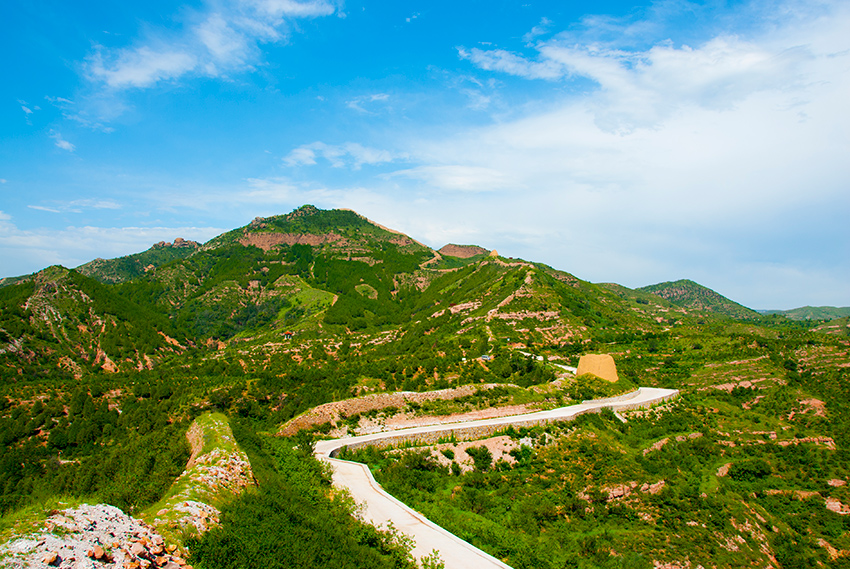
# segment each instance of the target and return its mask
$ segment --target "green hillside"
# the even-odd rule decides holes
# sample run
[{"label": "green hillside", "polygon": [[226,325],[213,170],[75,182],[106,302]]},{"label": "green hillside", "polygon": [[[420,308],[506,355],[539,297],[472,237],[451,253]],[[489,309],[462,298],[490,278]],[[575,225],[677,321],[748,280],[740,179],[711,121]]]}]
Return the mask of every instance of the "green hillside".
[{"label": "green hillside", "polygon": [[[308,452],[313,439],[380,427],[386,423],[509,409],[519,412],[557,407],[647,386],[679,388],[680,399],[652,410],[589,416],[577,422],[501,432],[502,460],[487,457],[488,440],[475,442],[468,453],[451,440],[430,447],[365,450],[351,457],[368,462],[386,488],[442,525],[515,567],[844,567],[850,556],[850,438],[850,358],[847,317],[818,325],[778,317],[763,317],[689,280],[632,290],[617,284],[594,284],[544,264],[453,248],[469,257],[441,256],[411,238],[380,227],[353,212],[305,206],[285,215],[259,219],[196,247],[157,246],[139,255],[85,264],[87,273],[53,266],[0,289],[0,509],[4,521],[50,509],[58,498],[107,501],[129,512],[148,511],[163,500],[189,460],[186,432],[197,417],[226,414],[238,445],[248,454],[258,487],[222,506],[221,524],[204,536],[188,540],[195,565],[209,569],[228,566],[413,567],[401,541],[355,521],[350,503],[332,490],[327,474]],[[318,418],[290,437],[272,436],[285,424],[323,404],[371,394],[462,388],[463,396]],[[588,353],[612,354],[621,380],[615,384],[569,372]],[[330,540],[348,544],[338,558],[324,558],[312,545]],[[0,538],[17,535],[3,520]]]},{"label": "green hillside", "polygon": [[154,245],[147,251],[110,260],[100,259],[95,259],[76,268],[78,272],[106,283],[119,283],[141,277],[147,272],[172,261],[188,257],[198,249],[199,244],[193,241],[189,241],[178,238],[172,243],[162,242]]},{"label": "green hillside", "polygon": [[638,288],[637,290],[651,293],[665,299],[677,306],[689,309],[710,312],[737,319],[755,319],[760,315],[755,311],[745,307],[727,298],[712,290],[692,281],[684,279],[671,282],[665,282]]},{"label": "green hillside", "polygon": [[840,318],[850,316],[850,307],[835,307],[827,306],[817,307],[805,306],[803,307],[787,310],[764,310],[759,312],[763,314],[775,314],[782,315],[792,320],[831,320]]}]

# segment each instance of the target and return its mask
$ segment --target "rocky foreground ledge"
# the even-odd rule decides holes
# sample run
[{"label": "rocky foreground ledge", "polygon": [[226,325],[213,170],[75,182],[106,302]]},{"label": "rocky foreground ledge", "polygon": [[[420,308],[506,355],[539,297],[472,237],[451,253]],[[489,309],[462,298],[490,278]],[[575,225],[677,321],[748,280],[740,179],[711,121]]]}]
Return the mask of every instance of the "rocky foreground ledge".
[{"label": "rocky foreground ledge", "polygon": [[192,569],[184,559],[188,555],[182,540],[189,535],[200,536],[220,521],[220,511],[213,505],[227,503],[255,484],[250,462],[235,440],[227,418],[219,413],[207,413],[196,418],[186,435],[193,452],[184,472],[177,478],[164,498],[139,515],[142,519],[131,517],[112,505],[100,504],[51,511],[46,519],[29,534],[16,537],[0,546],[0,568],[14,569],[56,567],[80,569],[110,568],[133,569]]},{"label": "rocky foreground ledge", "polygon": [[12,540],[0,546],[0,566],[13,569],[53,567],[81,569],[119,568],[124,569],[192,569],[181,556],[182,552],[176,544],[170,544],[151,526],[127,515],[116,507],[104,504],[94,505],[84,505],[74,508],[53,511],[44,522],[41,528],[30,534]]}]

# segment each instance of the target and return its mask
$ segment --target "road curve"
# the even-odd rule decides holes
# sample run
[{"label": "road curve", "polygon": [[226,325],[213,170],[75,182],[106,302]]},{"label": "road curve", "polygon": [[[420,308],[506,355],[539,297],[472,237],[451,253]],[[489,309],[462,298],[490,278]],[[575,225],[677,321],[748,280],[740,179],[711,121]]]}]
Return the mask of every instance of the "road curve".
[{"label": "road curve", "polygon": [[398,530],[412,538],[414,542],[413,555],[420,559],[437,549],[447,569],[511,569],[507,565],[437,525],[384,491],[376,481],[366,465],[333,458],[342,447],[378,443],[389,438],[388,443],[404,439],[432,438],[442,433],[448,434],[474,430],[495,430],[512,425],[527,425],[572,419],[581,414],[607,408],[615,411],[649,406],[676,397],[679,390],[653,388],[641,388],[625,396],[591,401],[551,410],[491,419],[432,425],[337,439],[317,441],[314,455],[332,466],[334,486],[348,490],[360,508],[363,519],[377,527],[392,525]]}]

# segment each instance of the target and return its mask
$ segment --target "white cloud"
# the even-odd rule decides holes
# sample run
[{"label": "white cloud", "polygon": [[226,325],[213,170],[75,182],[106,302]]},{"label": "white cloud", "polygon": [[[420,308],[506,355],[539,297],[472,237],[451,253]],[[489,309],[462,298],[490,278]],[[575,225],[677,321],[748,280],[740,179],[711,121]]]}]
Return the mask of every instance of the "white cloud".
[{"label": "white cloud", "polygon": [[469,50],[462,48],[458,48],[459,57],[470,61],[482,69],[502,72],[530,79],[541,79],[554,80],[564,77],[566,73],[562,65],[557,62],[544,58],[540,61],[530,61],[523,57],[502,49],[484,50],[473,48]]},{"label": "white cloud", "polygon": [[336,9],[334,3],[322,0],[316,1],[307,1],[301,2],[290,0],[249,0],[243,3],[256,7],[257,11],[270,17],[276,19],[281,19],[287,17],[314,17],[327,16],[333,14]]},{"label": "white cloud", "polygon": [[318,156],[330,162],[331,166],[336,168],[349,167],[358,171],[363,165],[373,165],[391,162],[404,157],[395,155],[389,151],[377,149],[350,142],[340,145],[331,145],[321,142],[316,142],[301,146],[291,151],[283,160],[288,166],[309,165],[316,165]]},{"label": "white cloud", "polygon": [[45,206],[33,205],[28,205],[27,207],[31,209],[53,213],[61,213],[61,210],[54,208],[50,208]]},{"label": "white cloud", "polygon": [[100,210],[104,209],[113,210],[121,209],[121,205],[111,200],[85,199],[81,199],[64,202],[52,201],[52,207],[44,205],[28,205],[27,208],[54,213],[80,213],[85,209],[93,209]]},{"label": "white cloud", "polygon": [[552,23],[549,19],[544,17],[537,26],[534,26],[528,33],[523,36],[523,40],[529,45],[535,38],[548,33]]},{"label": "white cloud", "polygon": [[114,50],[98,46],[85,62],[86,76],[93,82],[117,91],[132,88],[147,88],[164,81],[176,80],[188,74],[220,77],[234,71],[250,70],[260,59],[259,43],[285,41],[288,32],[287,23],[290,19],[319,17],[333,14],[336,10],[335,4],[322,0],[316,0],[299,2],[291,0],[233,0],[221,2],[210,2],[200,11],[190,13],[183,23],[182,29],[176,32],[154,29],[131,46]]},{"label": "white cloud", "polygon": [[71,152],[75,151],[75,145],[67,141],[63,138],[61,134],[55,131],[51,130],[49,134],[50,138],[54,139],[56,147]]},{"label": "white cloud", "polygon": [[800,69],[815,56],[808,46],[783,45],[779,46],[765,45],[731,36],[718,36],[694,48],[684,45],[676,48],[669,40],[642,51],[630,51],[593,44],[570,44],[558,38],[537,44],[538,59],[532,61],[519,55],[502,50],[459,50],[460,55],[482,69],[501,72],[525,78],[554,80],[580,77],[592,80],[598,85],[592,109],[601,128],[614,131],[628,131],[634,128],[653,127],[687,104],[717,109],[729,109],[752,94],[761,91],[792,88],[805,80]]},{"label": "white cloud", "polygon": [[33,114],[33,111],[27,107],[23,105],[21,107],[24,112],[26,116]]},{"label": "white cloud", "polygon": [[45,99],[49,102],[53,104],[66,104],[73,105],[74,103],[73,101],[66,98],[61,97],[57,97],[45,96]]},{"label": "white cloud", "polygon": [[71,204],[86,207],[90,207],[96,209],[105,209],[114,210],[121,209],[121,205],[111,200],[76,200]]},{"label": "white cloud", "polygon": [[198,64],[197,57],[193,54],[168,48],[156,49],[146,46],[109,53],[106,61],[102,49],[97,52],[89,59],[88,66],[90,78],[101,81],[110,87],[120,89],[131,87],[148,87],[160,81],[176,78],[196,68]]},{"label": "white cloud", "polygon": [[386,103],[389,99],[389,94],[385,93],[377,93],[373,94],[360,96],[346,102],[347,107],[365,114],[373,114],[373,112],[366,108],[368,106],[374,103]]},{"label": "white cloud", "polygon": [[461,165],[444,165],[442,166],[423,166],[394,172],[390,177],[405,177],[422,181],[431,189],[441,191],[482,192],[489,192],[506,189],[519,190],[523,184],[516,178],[494,167],[488,167]]}]

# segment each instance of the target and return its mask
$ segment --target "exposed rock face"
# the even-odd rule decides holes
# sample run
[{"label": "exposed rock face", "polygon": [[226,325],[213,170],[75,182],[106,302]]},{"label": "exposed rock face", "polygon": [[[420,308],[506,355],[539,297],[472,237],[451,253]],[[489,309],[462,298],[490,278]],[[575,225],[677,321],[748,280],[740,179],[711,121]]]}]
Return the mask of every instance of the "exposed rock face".
[{"label": "exposed rock face", "polygon": [[461,258],[469,258],[478,255],[488,254],[490,252],[482,247],[471,245],[464,245],[448,244],[438,250],[440,254],[446,256],[451,256]]},{"label": "exposed rock face", "polygon": [[615,382],[619,380],[613,357],[607,354],[589,354],[581,356],[576,372],[576,376],[578,376],[589,373],[611,382]]},{"label": "exposed rock face", "polygon": [[187,240],[179,237],[176,237],[173,243],[162,241],[154,244],[151,248],[163,248],[167,247],[180,248],[191,248],[196,249],[200,247],[199,243],[191,240]]},{"label": "exposed rock face", "polygon": [[247,231],[239,241],[244,246],[256,246],[266,251],[276,246],[284,245],[305,244],[316,246],[331,242],[339,241],[342,237],[334,233],[330,233],[322,235],[310,234],[282,233],[248,233]]}]

